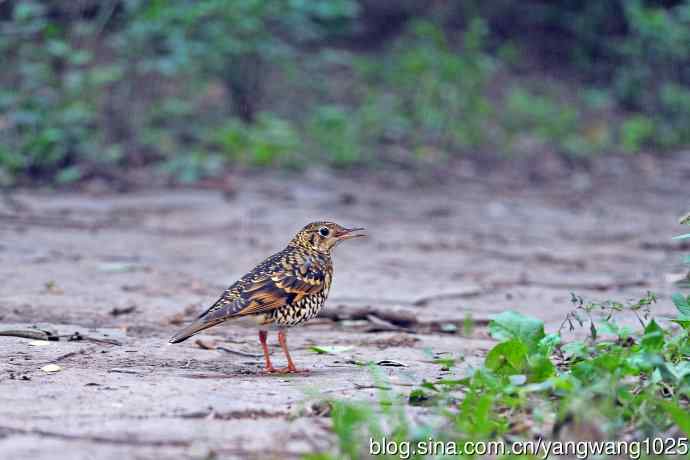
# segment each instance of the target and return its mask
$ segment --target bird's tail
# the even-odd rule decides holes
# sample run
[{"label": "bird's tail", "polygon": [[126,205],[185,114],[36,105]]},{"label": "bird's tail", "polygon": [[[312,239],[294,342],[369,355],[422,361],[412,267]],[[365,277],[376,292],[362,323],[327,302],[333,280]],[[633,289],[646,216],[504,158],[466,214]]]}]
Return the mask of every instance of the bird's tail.
[{"label": "bird's tail", "polygon": [[200,319],[179,331],[174,336],[170,338],[169,343],[179,343],[204,330],[211,327],[216,325],[224,321],[224,318],[216,318],[218,319],[208,320]]}]

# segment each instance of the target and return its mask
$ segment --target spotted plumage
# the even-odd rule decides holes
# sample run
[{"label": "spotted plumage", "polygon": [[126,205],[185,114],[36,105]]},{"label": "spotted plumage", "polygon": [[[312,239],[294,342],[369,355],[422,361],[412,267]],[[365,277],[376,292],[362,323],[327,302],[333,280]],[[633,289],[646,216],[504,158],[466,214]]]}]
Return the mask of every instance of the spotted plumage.
[{"label": "spotted plumage", "polygon": [[287,372],[297,372],[287,350],[285,329],[304,323],[318,315],[329,293],[333,274],[331,251],[340,241],[364,235],[356,232],[362,228],[348,229],[331,222],[314,222],[304,227],[289,243],[286,248],[266,259],[228,288],[216,302],[212,305],[193,323],[170,338],[170,343],[178,343],[210,327],[232,319],[250,316],[255,318],[266,362],[266,371],[275,371],[271,364],[266,344],[267,330],[278,329],[279,341],[288,361]]}]

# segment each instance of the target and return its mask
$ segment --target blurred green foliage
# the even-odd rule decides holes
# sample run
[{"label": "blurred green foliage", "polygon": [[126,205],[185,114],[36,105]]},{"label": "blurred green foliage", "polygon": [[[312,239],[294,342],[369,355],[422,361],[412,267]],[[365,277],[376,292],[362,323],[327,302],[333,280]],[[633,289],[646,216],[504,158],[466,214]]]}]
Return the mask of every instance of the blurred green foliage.
[{"label": "blurred green foliage", "polygon": [[371,122],[379,122],[373,134],[388,135],[390,140],[407,143],[415,146],[434,145],[443,149],[480,148],[488,141],[488,123],[493,115],[490,101],[485,93],[495,68],[493,59],[482,49],[487,32],[484,22],[477,18],[471,22],[461,37],[461,42],[455,50],[449,42],[447,36],[441,28],[429,21],[417,21],[410,23],[408,29],[396,42],[383,59],[369,59],[364,68],[364,85],[367,89],[368,107],[385,108],[385,113],[373,114]]},{"label": "blurred green foliage", "polygon": [[314,162],[340,166],[429,156],[436,160],[459,154],[523,154],[547,150],[574,157],[681,148],[690,142],[690,0],[532,1],[404,2],[380,4],[371,0],[208,0],[169,2],[158,0],[84,0],[79,2],[8,0],[0,4],[0,185],[22,180],[41,180],[64,183],[152,164],[186,182],[219,173],[228,164],[298,167]]}]

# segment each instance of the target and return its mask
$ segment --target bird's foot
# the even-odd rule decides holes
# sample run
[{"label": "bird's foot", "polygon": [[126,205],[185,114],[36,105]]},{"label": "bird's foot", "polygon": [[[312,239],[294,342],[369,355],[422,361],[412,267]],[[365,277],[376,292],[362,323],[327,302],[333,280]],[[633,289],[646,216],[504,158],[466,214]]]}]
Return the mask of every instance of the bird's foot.
[{"label": "bird's foot", "polygon": [[263,372],[271,374],[276,373],[280,374],[299,373],[309,373],[309,369],[299,369],[295,367],[290,367],[290,366],[282,368],[277,369],[271,366],[263,368]]},{"label": "bird's foot", "polygon": [[293,366],[289,366],[287,367],[281,368],[276,371],[277,372],[282,374],[295,373],[309,373],[309,369],[300,369]]}]

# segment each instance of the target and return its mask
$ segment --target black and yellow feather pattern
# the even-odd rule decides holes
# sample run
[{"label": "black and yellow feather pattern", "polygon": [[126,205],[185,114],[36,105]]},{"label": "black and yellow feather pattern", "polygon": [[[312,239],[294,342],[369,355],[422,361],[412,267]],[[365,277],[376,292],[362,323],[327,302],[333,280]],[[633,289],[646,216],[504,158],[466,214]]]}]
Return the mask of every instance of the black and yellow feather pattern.
[{"label": "black and yellow feather pattern", "polygon": [[228,288],[215,303],[194,322],[170,339],[170,343],[178,343],[203,330],[220,323],[235,318],[251,315],[258,316],[259,323],[264,326],[273,325],[280,327],[295,326],[316,316],[325,302],[331,284],[333,268],[330,254],[319,251],[297,238],[283,250],[269,257]]}]

